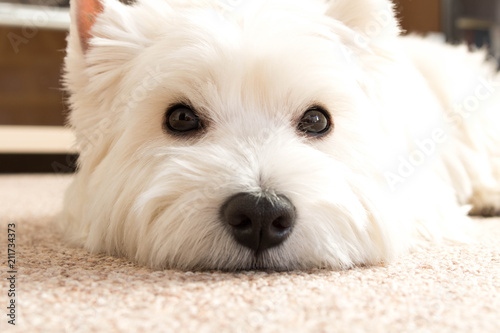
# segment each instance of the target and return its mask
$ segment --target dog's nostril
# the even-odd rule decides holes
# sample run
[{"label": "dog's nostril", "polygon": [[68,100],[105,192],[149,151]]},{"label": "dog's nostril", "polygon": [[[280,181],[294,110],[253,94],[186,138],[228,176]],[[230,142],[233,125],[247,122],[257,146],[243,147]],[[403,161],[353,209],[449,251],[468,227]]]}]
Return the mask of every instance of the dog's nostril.
[{"label": "dog's nostril", "polygon": [[228,225],[235,240],[242,245],[251,249],[257,253],[280,244],[288,237],[292,230],[295,220],[295,208],[288,198],[282,195],[271,197],[265,197],[257,196],[247,193],[239,193],[228,199],[222,206],[220,211],[222,221]]},{"label": "dog's nostril", "polygon": [[280,231],[284,231],[291,227],[291,220],[282,216],[280,216],[272,222],[272,227]]},{"label": "dog's nostril", "polygon": [[228,224],[235,228],[242,229],[251,228],[252,224],[251,219],[245,215],[241,215],[237,217],[229,220],[228,219]]}]

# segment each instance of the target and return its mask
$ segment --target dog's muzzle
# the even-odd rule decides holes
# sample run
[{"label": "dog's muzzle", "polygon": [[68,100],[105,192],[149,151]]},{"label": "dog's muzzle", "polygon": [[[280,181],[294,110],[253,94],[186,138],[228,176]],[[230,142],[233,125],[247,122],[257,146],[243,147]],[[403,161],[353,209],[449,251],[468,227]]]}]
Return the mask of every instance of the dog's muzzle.
[{"label": "dog's muzzle", "polygon": [[229,228],[235,240],[240,244],[253,250],[257,255],[265,250],[283,243],[291,233],[295,222],[296,216],[295,207],[288,198],[282,195],[270,196],[258,196],[248,193],[238,193],[227,200],[222,206],[220,211],[222,220]]}]

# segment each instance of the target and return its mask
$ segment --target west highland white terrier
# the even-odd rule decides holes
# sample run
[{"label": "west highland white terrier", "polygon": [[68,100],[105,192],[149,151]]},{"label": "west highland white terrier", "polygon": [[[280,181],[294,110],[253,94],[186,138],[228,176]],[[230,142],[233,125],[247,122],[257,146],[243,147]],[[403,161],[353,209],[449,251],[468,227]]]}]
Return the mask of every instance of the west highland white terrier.
[{"label": "west highland white terrier", "polygon": [[469,52],[465,46],[452,47],[418,37],[401,37],[390,0],[238,0],[139,0],[129,6],[114,0],[76,0],[71,3],[72,22],[65,66],[65,85],[70,95],[71,113],[69,121],[76,134],[80,153],[77,175],[67,192],[61,219],[67,239],[91,251],[127,257],[136,262],[156,269],[264,269],[285,270],[319,268],[340,269],[387,262],[419,245],[443,239],[459,239],[468,236],[469,212],[493,214],[500,210],[500,81],[493,63],[486,62],[484,52]]}]

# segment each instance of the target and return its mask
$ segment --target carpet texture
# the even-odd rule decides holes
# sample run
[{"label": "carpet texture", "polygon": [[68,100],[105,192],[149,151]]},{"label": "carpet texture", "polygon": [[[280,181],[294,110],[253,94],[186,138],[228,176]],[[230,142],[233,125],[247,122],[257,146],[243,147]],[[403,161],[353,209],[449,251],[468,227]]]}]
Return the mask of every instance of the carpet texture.
[{"label": "carpet texture", "polygon": [[[152,271],[121,258],[88,254],[85,250],[69,248],[61,241],[59,231],[50,223],[61,206],[63,192],[71,180],[71,176],[5,176],[0,176],[0,250],[1,256],[0,309],[0,332],[279,332],[500,332],[500,219],[478,219],[481,236],[477,244],[445,244],[410,254],[389,265],[338,271],[321,270],[281,273],[256,271],[232,273],[207,272]],[[10,222],[16,224],[16,326],[7,323],[8,290],[10,286],[7,264],[7,226]]]}]

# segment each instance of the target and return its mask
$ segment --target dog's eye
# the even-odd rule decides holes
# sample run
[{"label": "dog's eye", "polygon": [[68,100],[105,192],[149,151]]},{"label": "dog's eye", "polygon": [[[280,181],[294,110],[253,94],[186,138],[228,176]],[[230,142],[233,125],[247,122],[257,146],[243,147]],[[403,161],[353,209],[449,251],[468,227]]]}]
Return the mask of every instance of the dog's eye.
[{"label": "dog's eye", "polygon": [[185,133],[197,130],[201,128],[201,124],[198,115],[188,106],[182,104],[178,104],[171,107],[167,110],[166,117],[166,128],[170,131],[174,133]]},{"label": "dog's eye", "polygon": [[312,136],[321,136],[327,134],[330,130],[332,126],[330,116],[327,111],[320,107],[316,106],[310,108],[305,112],[300,121],[298,125],[299,130],[308,134]]}]

